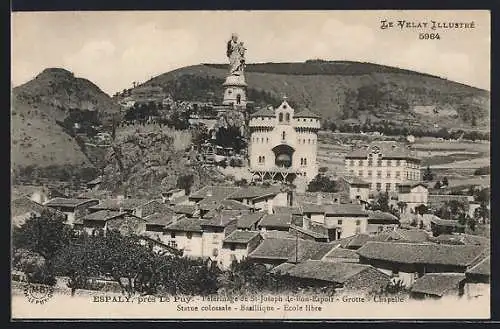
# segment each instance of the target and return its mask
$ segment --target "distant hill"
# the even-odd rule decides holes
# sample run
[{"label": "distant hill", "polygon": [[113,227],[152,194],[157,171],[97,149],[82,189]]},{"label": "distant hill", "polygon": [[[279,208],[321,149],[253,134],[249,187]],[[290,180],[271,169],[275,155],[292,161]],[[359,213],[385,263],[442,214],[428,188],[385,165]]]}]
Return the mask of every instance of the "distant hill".
[{"label": "distant hill", "polygon": [[24,168],[30,166],[41,168],[63,166],[72,166],[76,168],[93,167],[74,138],[67,134],[64,130],[56,121],[62,121],[66,118],[70,111],[83,110],[97,111],[100,117],[119,111],[119,108],[109,96],[88,80],[76,77],[69,71],[58,68],[49,68],[40,73],[36,78],[20,86],[13,88],[12,95],[11,122],[11,156],[11,162],[14,169]]},{"label": "distant hill", "polygon": [[[255,101],[257,105],[268,104],[278,105],[283,95],[287,96],[292,104],[300,108],[307,107],[321,115],[323,119],[349,120],[355,122],[390,120],[405,124],[414,123],[422,125],[438,123],[441,127],[460,128],[483,127],[489,126],[489,92],[484,90],[426,74],[377,64],[343,61],[310,60],[303,63],[263,63],[246,65],[246,74],[249,99]],[[171,94],[175,99],[195,101],[220,101],[222,96],[222,83],[227,73],[227,64],[201,64],[181,68],[155,77],[133,88],[131,94],[136,90],[141,90],[141,95],[147,94],[148,88],[157,92],[159,87],[167,94]],[[421,111],[422,107],[430,107],[437,108],[429,113]]]}]

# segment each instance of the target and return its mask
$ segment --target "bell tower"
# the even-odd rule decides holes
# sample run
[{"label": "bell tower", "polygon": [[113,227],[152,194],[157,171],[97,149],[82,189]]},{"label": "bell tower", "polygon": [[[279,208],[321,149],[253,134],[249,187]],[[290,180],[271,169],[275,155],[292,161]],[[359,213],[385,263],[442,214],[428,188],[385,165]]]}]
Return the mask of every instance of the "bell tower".
[{"label": "bell tower", "polygon": [[247,85],[243,72],[239,75],[231,75],[227,76],[225,82],[223,83],[224,89],[223,105],[233,105],[236,109],[241,108],[245,108],[247,103],[247,99],[246,92]]}]

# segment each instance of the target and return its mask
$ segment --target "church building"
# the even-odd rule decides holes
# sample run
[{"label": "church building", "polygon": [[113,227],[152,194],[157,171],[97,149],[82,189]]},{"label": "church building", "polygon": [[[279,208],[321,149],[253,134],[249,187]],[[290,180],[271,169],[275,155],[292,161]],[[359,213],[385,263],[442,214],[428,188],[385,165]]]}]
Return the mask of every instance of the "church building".
[{"label": "church building", "polygon": [[251,115],[249,126],[250,131],[249,146],[249,153],[250,169],[254,176],[254,180],[276,180],[292,182],[296,177],[302,177],[307,183],[318,174],[317,155],[317,133],[320,128],[320,117],[307,109],[297,112],[289,105],[285,97],[281,105],[274,109],[272,107],[260,110]]}]

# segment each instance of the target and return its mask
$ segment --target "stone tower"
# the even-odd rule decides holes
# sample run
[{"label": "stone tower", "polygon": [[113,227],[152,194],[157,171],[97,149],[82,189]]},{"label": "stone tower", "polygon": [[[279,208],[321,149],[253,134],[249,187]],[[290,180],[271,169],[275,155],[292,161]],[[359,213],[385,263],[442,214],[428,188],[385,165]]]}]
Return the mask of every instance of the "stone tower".
[{"label": "stone tower", "polygon": [[225,82],[223,83],[224,89],[223,105],[233,105],[236,109],[241,108],[245,108],[247,103],[246,88],[247,86],[243,72],[241,72],[240,75],[234,75],[234,74],[227,76]]}]

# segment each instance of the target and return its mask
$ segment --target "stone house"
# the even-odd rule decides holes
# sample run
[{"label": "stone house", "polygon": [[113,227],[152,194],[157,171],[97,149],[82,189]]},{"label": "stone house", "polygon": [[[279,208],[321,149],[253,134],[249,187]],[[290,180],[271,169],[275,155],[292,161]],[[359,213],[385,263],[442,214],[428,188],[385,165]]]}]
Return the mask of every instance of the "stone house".
[{"label": "stone house", "polygon": [[55,198],[46,202],[44,205],[50,208],[63,212],[66,216],[66,220],[67,224],[72,225],[76,221],[86,216],[90,212],[92,211],[91,208],[99,203],[99,200],[95,199],[83,199],[61,198]]},{"label": "stone house", "polygon": [[224,238],[222,246],[218,255],[217,260],[223,269],[226,269],[230,267],[233,261],[237,261],[239,262],[247,258],[250,253],[261,243],[262,237],[258,231],[247,231],[235,230],[231,234]]}]

